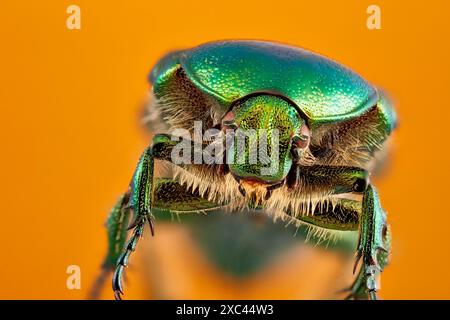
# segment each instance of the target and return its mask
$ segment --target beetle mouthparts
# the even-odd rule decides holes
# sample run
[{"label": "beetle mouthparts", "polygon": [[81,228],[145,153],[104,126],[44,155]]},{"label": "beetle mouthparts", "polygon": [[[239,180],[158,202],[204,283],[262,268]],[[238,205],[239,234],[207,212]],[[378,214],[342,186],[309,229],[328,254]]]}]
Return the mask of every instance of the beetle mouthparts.
[{"label": "beetle mouthparts", "polygon": [[245,179],[236,179],[239,184],[238,188],[241,195],[245,197],[249,202],[253,203],[253,206],[261,205],[263,201],[267,201],[272,195],[272,191],[281,187],[284,185],[284,181],[273,184],[269,184],[261,181]]}]

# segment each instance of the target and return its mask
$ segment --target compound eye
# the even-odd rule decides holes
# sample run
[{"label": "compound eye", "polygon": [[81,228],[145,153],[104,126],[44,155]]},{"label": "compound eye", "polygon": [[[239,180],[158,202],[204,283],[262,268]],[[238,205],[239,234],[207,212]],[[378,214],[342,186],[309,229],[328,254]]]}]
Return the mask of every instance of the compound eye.
[{"label": "compound eye", "polygon": [[310,137],[311,137],[309,128],[304,124],[301,128],[299,133],[293,136],[293,145],[295,148],[304,149],[308,147],[310,142]]},{"label": "compound eye", "polygon": [[222,122],[222,128],[225,129],[230,129],[234,130],[237,129],[237,125],[235,121],[235,116],[233,112],[231,111],[230,111],[223,117]]},{"label": "compound eye", "polygon": [[367,189],[368,183],[367,179],[362,178],[358,178],[355,182],[353,186],[353,191],[360,193],[364,192]]}]

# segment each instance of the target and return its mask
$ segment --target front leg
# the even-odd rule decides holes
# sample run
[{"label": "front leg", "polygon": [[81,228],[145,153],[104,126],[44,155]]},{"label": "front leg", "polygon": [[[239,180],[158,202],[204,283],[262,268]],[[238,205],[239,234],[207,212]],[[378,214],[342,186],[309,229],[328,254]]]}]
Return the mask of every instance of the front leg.
[{"label": "front leg", "polygon": [[380,273],[388,263],[390,247],[390,233],[385,213],[381,207],[379,199],[374,186],[368,184],[368,176],[363,169],[348,167],[309,166],[297,168],[290,184],[294,189],[299,187],[301,190],[316,191],[320,190],[325,191],[331,195],[336,195],[350,192],[363,195],[362,203],[351,200],[339,199],[335,206],[318,207],[312,215],[295,215],[295,210],[286,210],[288,215],[305,222],[325,229],[344,230],[359,230],[359,235],[354,272],[362,259],[360,271],[355,281],[349,289],[350,293],[347,298],[364,299],[376,299],[376,293],[378,289],[377,283]]},{"label": "front leg", "polygon": [[89,294],[90,299],[98,299],[99,297],[105,281],[110,272],[114,271],[117,262],[120,256],[121,255],[127,239],[127,227],[130,214],[130,209],[126,209],[129,202],[129,192],[128,192],[120,196],[120,197],[111,211],[108,217],[105,225],[107,229],[108,243],[108,249],[103,264],[102,264],[100,273],[92,287]]},{"label": "front leg", "polygon": [[[128,229],[133,229],[132,235],[124,247],[117,261],[115,272],[113,276],[112,285],[116,299],[120,300],[123,294],[123,288],[122,281],[124,270],[127,265],[130,256],[135,250],[139,240],[142,237],[145,225],[149,224],[152,236],[154,233],[154,216],[152,212],[154,201],[154,163],[155,159],[168,161],[172,161],[171,153],[174,147],[178,144],[177,139],[173,140],[169,135],[163,134],[156,134],[153,139],[152,145],[146,149],[139,161],[129,188],[129,203],[124,207],[119,208],[124,211],[131,209],[134,214],[134,219]],[[212,205],[204,201],[199,204],[199,199],[191,199],[193,207],[207,206],[209,209]],[[171,204],[166,204],[165,208],[172,209]],[[192,154],[191,164],[195,158],[195,154]],[[181,167],[186,164],[180,164]]]},{"label": "front leg", "polygon": [[154,235],[154,217],[151,211],[152,205],[153,169],[154,171],[154,157],[153,146],[149,146],[141,157],[130,185],[130,200],[127,206],[133,210],[134,214],[134,220],[128,229],[133,228],[133,234],[125,246],[123,253],[119,256],[112,282],[115,298],[120,301],[123,291],[122,281],[124,269],[128,264],[129,257],[135,249],[140,238],[142,237],[145,224],[149,223],[151,234]]},{"label": "front leg", "polygon": [[120,300],[123,294],[123,288],[122,281],[124,269],[128,264],[131,253],[135,251],[138,241],[142,237],[145,225],[149,224],[152,236],[154,233],[154,217],[152,213],[154,164],[155,158],[163,159],[167,156],[165,153],[167,146],[173,143],[167,135],[156,135],[153,139],[152,145],[145,150],[139,161],[132,179],[129,190],[129,202],[126,206],[126,209],[131,209],[134,214],[134,220],[128,229],[133,229],[132,235],[126,244],[121,255],[119,256],[112,281],[112,285],[116,299]]},{"label": "front leg", "polygon": [[364,194],[362,205],[362,212],[359,227],[359,238],[357,250],[357,255],[354,267],[354,273],[360,260],[362,261],[359,273],[355,281],[350,289],[350,293],[347,298],[364,298],[368,297],[373,300],[377,298],[379,276],[387,264],[389,256],[391,237],[384,210],[381,207],[377,192],[373,186],[369,185]]}]

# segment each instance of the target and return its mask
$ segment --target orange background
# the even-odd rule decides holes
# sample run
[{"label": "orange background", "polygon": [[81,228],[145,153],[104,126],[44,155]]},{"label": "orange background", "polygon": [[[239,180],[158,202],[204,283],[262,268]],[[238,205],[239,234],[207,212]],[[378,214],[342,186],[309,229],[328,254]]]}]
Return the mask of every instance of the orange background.
[{"label": "orange background", "polygon": [[[103,223],[110,207],[128,183],[140,153],[146,145],[146,136],[138,121],[140,105],[148,89],[145,76],[154,62],[168,50],[186,47],[217,39],[248,38],[275,40],[308,48],[333,58],[349,66],[373,83],[381,85],[395,98],[401,125],[396,135],[395,154],[388,174],[377,183],[384,208],[388,211],[394,237],[392,263],[384,273],[382,296],[388,299],[430,298],[450,299],[450,260],[449,237],[450,213],[445,202],[448,196],[449,161],[450,75],[448,1],[403,2],[397,1],[226,1],[219,4],[213,1],[97,1],[4,1],[0,6],[0,74],[1,137],[2,145],[0,191],[2,201],[0,242],[3,247],[0,270],[0,298],[50,298],[73,299],[84,298],[103,258],[106,242]],[[366,7],[374,3],[381,7],[383,29],[371,31],[366,28]],[[80,265],[82,272],[82,290],[66,290],[66,267],[72,264]],[[67,30],[66,25],[66,7],[74,3],[81,7],[81,30]],[[142,297],[139,281],[129,286],[129,297]]]}]

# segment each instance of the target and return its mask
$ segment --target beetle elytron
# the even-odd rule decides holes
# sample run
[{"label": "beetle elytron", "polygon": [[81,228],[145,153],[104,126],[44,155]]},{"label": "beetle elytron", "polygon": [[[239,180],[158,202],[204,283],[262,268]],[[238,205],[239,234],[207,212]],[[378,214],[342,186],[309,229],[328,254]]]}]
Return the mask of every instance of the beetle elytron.
[{"label": "beetle elytron", "polygon": [[[164,125],[140,158],[128,191],[119,199],[108,218],[109,249],[105,266],[114,269],[113,288],[117,300],[123,295],[122,277],[130,255],[134,251],[147,222],[154,233],[154,209],[178,212],[197,212],[219,207],[263,209],[278,218],[289,219],[321,228],[339,230],[360,230],[354,272],[360,263],[359,273],[349,290],[349,298],[376,298],[378,276],[388,262],[390,246],[390,231],[375,188],[369,181],[369,172],[380,160],[384,146],[396,123],[395,112],[381,92],[349,69],[329,59],[302,49],[270,42],[258,41],[224,41],[210,43],[188,50],[173,52],[161,59],[151,72],[152,98],[149,117],[162,119]],[[193,132],[193,121],[201,121],[203,132],[214,127],[220,132],[241,128],[245,129],[264,130],[269,135],[278,134],[278,169],[266,175],[260,175],[262,163],[174,164],[171,154],[178,140],[169,133],[180,128]],[[175,174],[172,180],[153,179],[155,159],[172,163]],[[250,143],[241,152],[249,154]],[[131,213],[133,218],[130,227],[127,220]],[[127,242],[127,230],[133,231]]]}]

